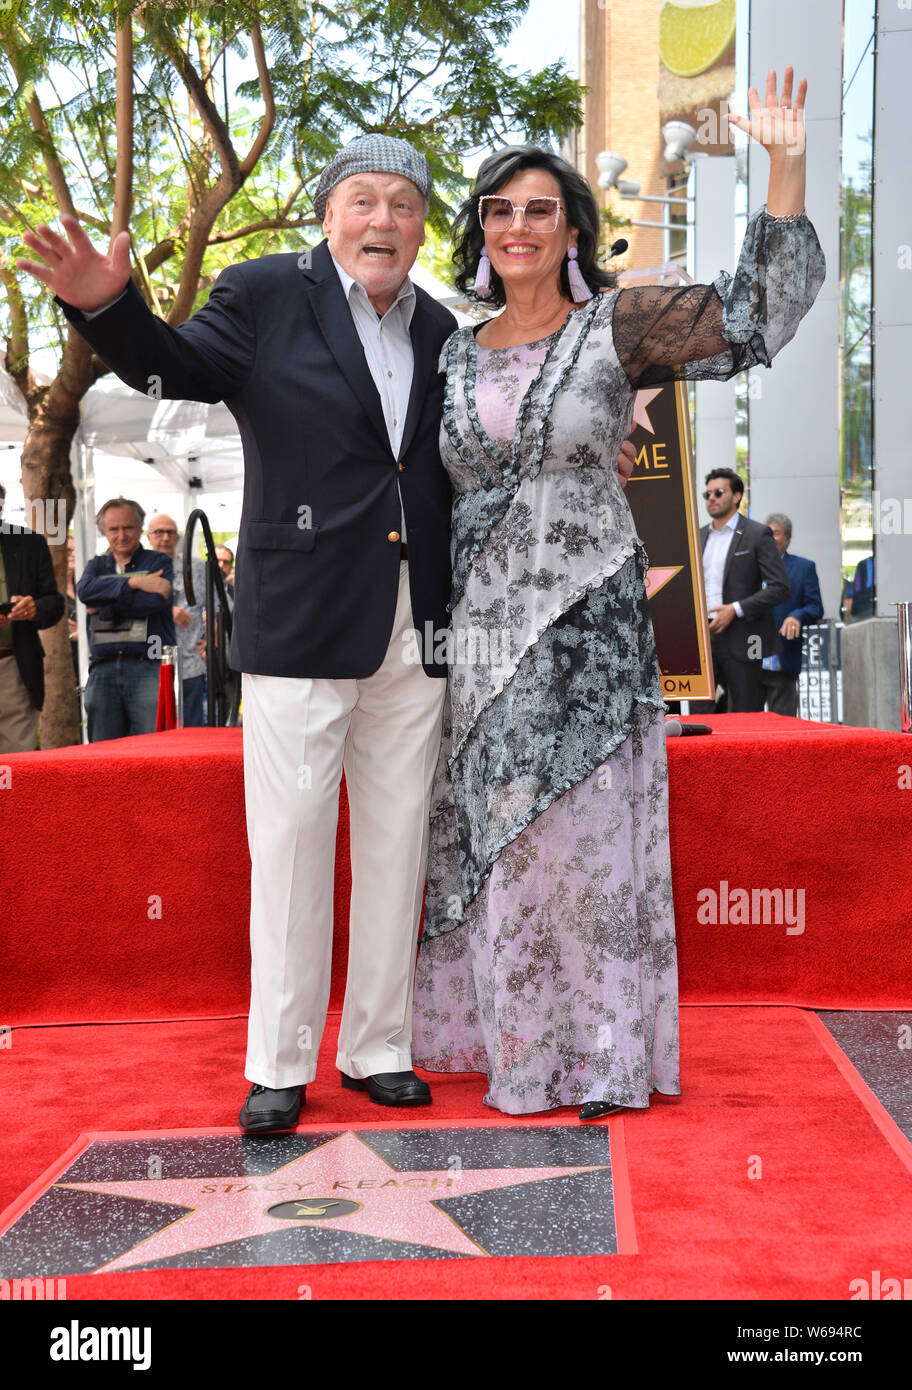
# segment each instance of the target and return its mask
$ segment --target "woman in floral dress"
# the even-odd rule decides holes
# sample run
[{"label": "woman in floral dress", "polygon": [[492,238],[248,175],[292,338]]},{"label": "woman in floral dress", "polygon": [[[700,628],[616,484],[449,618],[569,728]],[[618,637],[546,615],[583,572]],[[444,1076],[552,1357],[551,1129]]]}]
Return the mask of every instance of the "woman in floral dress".
[{"label": "woman in floral dress", "polygon": [[793,336],[824,280],[824,257],[805,211],[804,81],[792,106],[793,70],[787,70],[780,102],[774,72],[768,76],[765,106],[751,89],[751,118],[731,118],[769,150],[771,165],[767,205],[750,219],[735,278],[722,273],[712,285],[604,290],[611,280],[596,264],[598,209],[587,183],[563,160],[531,146],[501,150],[485,162],[454,229],[459,285],[488,293],[501,315],[451,335],[440,358],[447,382],[440,448],[454,488],[451,665],[444,739],[433,798],[424,930],[415,983],[413,1060],[430,1071],[487,1073],[486,1103],[513,1115],[579,1104],[583,1120],[648,1103],[652,1090],[679,1095],[676,956],[668,836],[664,709],[645,587],[646,557],[614,469],[619,447],[630,431],[636,389],[680,378],[719,379],[772,358]]}]

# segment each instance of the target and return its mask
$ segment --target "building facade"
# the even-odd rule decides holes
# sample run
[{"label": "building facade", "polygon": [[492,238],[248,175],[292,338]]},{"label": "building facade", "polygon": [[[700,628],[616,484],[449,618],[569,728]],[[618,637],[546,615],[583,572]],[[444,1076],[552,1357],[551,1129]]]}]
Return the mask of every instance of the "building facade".
[{"label": "building facade", "polygon": [[[870,612],[892,618],[891,600],[912,598],[912,475],[903,410],[912,342],[912,181],[908,180],[902,102],[912,69],[912,0],[802,0],[799,24],[793,0],[581,0],[580,78],[589,88],[577,151],[578,165],[595,187],[601,175],[597,155],[610,151],[628,161],[617,186],[601,191],[602,204],[631,221],[623,266],[640,269],[676,260],[702,283],[735,266],[747,216],[765,202],[769,159],[761,148],[738,133],[728,140],[725,102],[745,113],[749,84],[763,93],[769,67],[781,76],[787,63],[808,80],[808,209],[827,258],[828,275],[813,310],[769,372],[759,367],[728,384],[702,383],[693,390],[697,481],[714,466],[737,466],[747,480],[750,515],[784,511],[793,519],[793,550],[817,563],[827,616],[836,619],[858,571],[877,580]],[[679,121],[691,132],[686,150],[668,150],[668,122]],[[623,179],[640,183],[638,202]]]}]

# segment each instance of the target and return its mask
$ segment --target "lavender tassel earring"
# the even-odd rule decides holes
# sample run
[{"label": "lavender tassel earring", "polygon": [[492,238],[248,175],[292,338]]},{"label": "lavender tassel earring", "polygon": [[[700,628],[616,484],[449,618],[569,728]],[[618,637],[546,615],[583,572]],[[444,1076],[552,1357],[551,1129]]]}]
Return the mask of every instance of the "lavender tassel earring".
[{"label": "lavender tassel earring", "polygon": [[592,297],[592,293],[586,284],[577,262],[577,248],[572,246],[568,248],[568,280],[573,300],[578,303],[586,301]]},{"label": "lavender tassel earring", "polygon": [[473,292],[475,297],[483,299],[490,297],[490,278],[491,264],[485,247],[482,247],[474,284]]}]

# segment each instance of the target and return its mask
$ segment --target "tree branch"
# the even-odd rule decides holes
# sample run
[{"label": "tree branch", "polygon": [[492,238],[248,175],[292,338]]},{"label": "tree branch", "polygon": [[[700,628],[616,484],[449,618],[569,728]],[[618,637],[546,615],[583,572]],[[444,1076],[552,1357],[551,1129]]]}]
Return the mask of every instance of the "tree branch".
[{"label": "tree branch", "polygon": [[211,236],[208,242],[210,246],[227,243],[261,231],[276,229],[291,229],[307,226],[320,226],[319,219],[315,216],[295,220],[279,217],[263,219],[239,229],[235,229]]},{"label": "tree branch", "polygon": [[6,341],[5,366],[26,400],[35,385],[29,361],[28,319],[25,303],[14,272],[9,266],[5,256],[0,252],[0,279],[6,290],[10,316],[11,334]]},{"label": "tree branch", "polygon": [[261,30],[259,24],[254,24],[250,32],[256,63],[259,83],[265,107],[265,114],[257,136],[247,155],[240,165],[240,173],[242,181],[246,179],[256,165],[268,141],[274,126],[276,110],[273,89],[265,53]]},{"label": "tree branch", "polygon": [[206,85],[194,68],[189,56],[173,39],[174,38],[140,15],[151,37],[179,73],[218,155],[221,167],[220,177],[191,212],[179,285],[167,321],[172,324],[182,322],[189,314],[198,288],[203,258],[207,247],[209,235],[218,215],[241,185],[243,178],[228,129],[206,90]]},{"label": "tree branch", "polygon": [[[59,213],[77,216],[65,175],[49,128],[38,98],[34,94],[25,100],[24,105],[33,129],[40,136],[43,149],[43,159]],[[6,36],[6,50],[18,82],[21,83],[19,45],[11,33]]]},{"label": "tree branch", "polygon": [[129,14],[117,29],[116,39],[116,161],[113,216],[111,222],[111,243],[121,231],[128,229],[132,211],[133,179],[133,130],[134,110],[132,21]]},{"label": "tree branch", "polygon": [[196,71],[187,52],[174,42],[172,36],[162,30],[140,12],[140,17],[153,41],[159,45],[162,51],[175,68],[185,85],[217,152],[222,169],[222,179],[229,183],[233,193],[240,185],[238,160],[227,128],[212,100],[208,96],[204,82]]}]

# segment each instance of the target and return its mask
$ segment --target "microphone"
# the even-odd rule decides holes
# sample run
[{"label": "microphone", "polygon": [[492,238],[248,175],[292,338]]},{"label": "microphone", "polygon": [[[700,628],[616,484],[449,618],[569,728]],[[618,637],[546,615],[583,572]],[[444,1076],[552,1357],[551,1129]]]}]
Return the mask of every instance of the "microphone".
[{"label": "microphone", "polygon": [[621,238],[612,244],[608,254],[609,259],[617,255],[623,254],[628,248],[628,243],[626,239]]},{"label": "microphone", "polygon": [[694,723],[682,724],[677,718],[666,719],[664,727],[666,739],[671,738],[693,736],[703,736],[712,734],[713,730],[709,726]]}]

